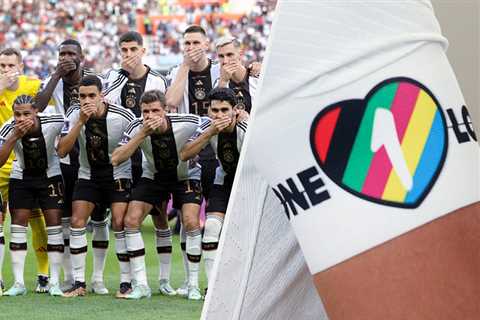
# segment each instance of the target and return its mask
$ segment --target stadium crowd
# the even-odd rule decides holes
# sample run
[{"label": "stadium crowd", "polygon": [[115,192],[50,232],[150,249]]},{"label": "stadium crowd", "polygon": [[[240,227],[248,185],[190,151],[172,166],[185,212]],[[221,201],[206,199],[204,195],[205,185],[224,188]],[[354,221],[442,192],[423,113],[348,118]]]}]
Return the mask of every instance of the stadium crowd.
[{"label": "stadium crowd", "polygon": [[[43,79],[55,69],[56,48],[63,39],[74,38],[84,45],[85,65],[97,72],[103,72],[112,66],[119,67],[120,57],[116,46],[119,36],[128,30],[136,29],[138,19],[142,25],[147,25],[145,37],[147,55],[151,55],[150,62],[157,63],[159,56],[166,64],[152,65],[152,68],[164,71],[175,64],[181,62],[181,53],[180,42],[183,30],[190,24],[197,23],[206,29],[211,42],[223,35],[231,35],[240,40],[246,51],[244,56],[247,61],[259,61],[263,56],[273,16],[273,11],[276,1],[268,0],[258,0],[248,14],[243,15],[237,20],[215,16],[211,14],[228,12],[228,0],[222,4],[186,5],[170,0],[147,1],[143,0],[133,1],[110,0],[106,1],[42,0],[38,1],[26,0],[19,1],[5,0],[0,7],[0,47],[6,46],[19,48],[25,58],[25,74],[36,75]],[[154,35],[148,31],[152,29],[150,16],[168,16],[175,15],[178,19],[159,21]],[[209,50],[215,52],[213,46]]]}]

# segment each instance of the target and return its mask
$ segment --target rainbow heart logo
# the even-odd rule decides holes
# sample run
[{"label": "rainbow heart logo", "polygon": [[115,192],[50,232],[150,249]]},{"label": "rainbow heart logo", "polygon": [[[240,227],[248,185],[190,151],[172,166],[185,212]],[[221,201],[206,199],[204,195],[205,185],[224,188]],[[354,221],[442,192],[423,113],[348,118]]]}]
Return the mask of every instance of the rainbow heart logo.
[{"label": "rainbow heart logo", "polygon": [[356,99],[341,101],[325,108],[314,119],[310,133],[312,151],[321,168],[330,179],[347,191],[366,200],[390,206],[405,208],[417,208],[428,194],[436,181],[445,161],[448,145],[446,121],[440,105],[428,88],[413,79],[405,78],[393,78],[381,82],[370,91],[364,99]]}]

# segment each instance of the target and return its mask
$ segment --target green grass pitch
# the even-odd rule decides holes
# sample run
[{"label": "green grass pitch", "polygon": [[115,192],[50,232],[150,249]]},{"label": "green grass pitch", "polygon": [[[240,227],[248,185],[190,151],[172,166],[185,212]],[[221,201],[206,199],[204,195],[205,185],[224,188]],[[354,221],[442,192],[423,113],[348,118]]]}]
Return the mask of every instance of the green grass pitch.
[{"label": "green grass pitch", "polygon": [[[113,232],[110,233],[110,241],[105,271],[105,284],[111,293],[106,296],[89,294],[85,297],[71,298],[51,297],[47,294],[34,294],[36,279],[36,265],[34,253],[31,249],[31,234],[29,229],[29,247],[25,267],[25,279],[28,292],[26,296],[16,297],[0,296],[0,319],[22,320],[27,319],[43,320],[70,319],[99,319],[103,320],[116,319],[149,319],[199,319],[203,301],[189,301],[181,297],[168,297],[160,295],[158,291],[158,257],[156,252],[154,231],[151,220],[148,216],[142,229],[142,233],[146,247],[146,259],[149,283],[152,290],[152,299],[144,299],[137,301],[130,301],[115,299],[114,295],[119,285],[119,268],[114,249],[114,243]],[[173,243],[173,254],[171,278],[171,283],[174,288],[178,288],[182,284],[184,276],[182,257],[178,236],[174,236]],[[3,278],[7,289],[13,284],[13,276],[11,272],[10,254],[7,248],[3,266]],[[87,258],[87,286],[89,283],[92,266],[91,234],[89,234],[89,250]],[[202,268],[200,276],[200,287],[202,292],[206,285],[206,278]],[[7,246],[9,239],[9,227],[7,222],[4,227]]]}]

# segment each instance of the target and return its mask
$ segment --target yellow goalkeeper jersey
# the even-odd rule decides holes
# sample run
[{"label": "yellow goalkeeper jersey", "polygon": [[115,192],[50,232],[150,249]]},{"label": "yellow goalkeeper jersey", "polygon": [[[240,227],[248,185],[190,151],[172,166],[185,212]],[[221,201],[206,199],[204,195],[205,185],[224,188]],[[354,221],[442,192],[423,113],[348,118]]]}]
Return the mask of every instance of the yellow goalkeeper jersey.
[{"label": "yellow goalkeeper jersey", "polygon": [[[0,93],[0,126],[13,116],[13,111],[12,107],[13,103],[18,96],[22,95],[26,95],[35,96],[40,88],[41,82],[39,79],[23,75],[19,76],[19,85],[17,90],[12,90],[6,89]],[[14,159],[14,155],[12,151],[8,160],[1,169],[10,171],[12,167],[12,163]]]}]

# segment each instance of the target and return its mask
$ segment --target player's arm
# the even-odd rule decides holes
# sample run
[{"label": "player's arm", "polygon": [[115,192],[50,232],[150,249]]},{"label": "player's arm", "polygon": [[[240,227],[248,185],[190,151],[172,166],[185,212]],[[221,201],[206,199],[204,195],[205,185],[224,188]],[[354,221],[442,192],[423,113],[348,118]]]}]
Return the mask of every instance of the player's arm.
[{"label": "player's arm", "polygon": [[209,129],[204,132],[196,138],[189,142],[184,145],[180,152],[180,158],[182,161],[186,161],[192,159],[208,144],[210,140],[215,134]]},{"label": "player's arm", "polygon": [[135,135],[125,144],[118,147],[113,151],[111,161],[113,166],[117,166],[126,161],[133,155],[145,138],[146,136],[145,131],[141,130]]},{"label": "player's arm", "polygon": [[5,140],[2,136],[0,139],[1,146],[0,147],[0,167],[4,165],[7,161],[14,147],[17,140],[24,136],[31,127],[33,123],[29,121],[25,121],[21,123],[15,124],[12,134],[8,135]]},{"label": "player's arm", "polygon": [[173,80],[169,88],[167,89],[165,97],[166,97],[166,102],[168,106],[173,106],[177,107],[181,104],[188,79],[189,68],[186,63],[182,63],[179,67]]},{"label": "player's arm", "polygon": [[72,127],[68,134],[62,136],[59,141],[57,147],[57,153],[61,159],[62,158],[65,157],[72,149],[79,135],[81,130],[85,123],[80,120]]},{"label": "player's arm", "polygon": [[58,83],[61,78],[77,68],[76,64],[70,60],[63,60],[58,62],[55,72],[52,74],[50,79],[46,85],[42,90],[38,92],[35,98],[35,104],[38,110],[41,112],[46,108]]},{"label": "player's arm", "polygon": [[232,119],[226,118],[213,120],[206,129],[202,133],[198,132],[191,140],[184,145],[180,152],[180,158],[183,162],[191,159],[198,155],[203,148],[209,143],[211,138],[230,125]]},{"label": "player's arm", "polygon": [[35,98],[35,104],[40,113],[41,112],[47,107],[49,102],[58,83],[58,82],[61,78],[61,77],[57,72],[53,73],[50,79],[46,85],[42,90],[38,92]]},{"label": "player's arm", "polygon": [[[165,120],[155,118],[157,119],[152,119],[144,120],[141,129],[139,122],[132,123],[130,128],[127,128],[123,138],[120,143],[120,147],[116,148],[112,154],[112,158],[111,161],[113,166],[117,166],[129,159],[139,147],[145,138],[150,135],[159,127],[160,123]],[[134,136],[131,138],[129,137]]]},{"label": "player's arm", "polygon": [[[57,153],[60,158],[64,157],[71,151],[74,146],[77,139],[80,134],[82,128],[88,120],[91,115],[96,111],[96,107],[91,105],[86,105],[88,106],[83,106],[79,112],[78,121],[71,121],[76,123],[72,127],[62,131],[62,136],[59,141],[57,147]],[[70,116],[69,120],[77,117]]]}]

